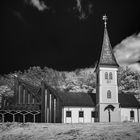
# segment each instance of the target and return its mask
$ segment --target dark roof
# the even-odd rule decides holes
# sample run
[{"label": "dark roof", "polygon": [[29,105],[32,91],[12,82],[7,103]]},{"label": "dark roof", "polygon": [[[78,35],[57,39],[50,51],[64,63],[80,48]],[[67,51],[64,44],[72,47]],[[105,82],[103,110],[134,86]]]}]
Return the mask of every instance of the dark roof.
[{"label": "dark roof", "polygon": [[107,27],[104,28],[104,32],[103,41],[102,48],[99,61],[97,67],[98,68],[100,66],[105,67],[103,66],[108,67],[119,67],[119,66],[114,55],[111,45],[108,34],[107,29]]},{"label": "dark roof", "polygon": [[96,95],[93,93],[77,93],[70,92],[66,93],[59,93],[59,95],[62,100],[62,105],[65,106],[78,106],[91,107],[95,107],[96,101],[95,103]]},{"label": "dark roof", "polygon": [[[59,95],[62,101],[62,105],[65,106],[80,106],[91,107],[95,107],[96,103],[96,94],[92,93],[78,93],[68,92],[66,93],[59,93]],[[140,107],[140,104],[134,95],[127,93],[127,94],[122,93],[118,95],[118,99],[121,107],[127,108],[129,107],[133,107],[135,108]]]},{"label": "dark roof", "polygon": [[118,99],[121,107],[127,108],[130,107],[138,107],[139,106],[140,108],[139,104],[140,106],[140,104],[134,95],[127,93],[123,94],[125,93],[121,93],[120,95],[119,93]]}]

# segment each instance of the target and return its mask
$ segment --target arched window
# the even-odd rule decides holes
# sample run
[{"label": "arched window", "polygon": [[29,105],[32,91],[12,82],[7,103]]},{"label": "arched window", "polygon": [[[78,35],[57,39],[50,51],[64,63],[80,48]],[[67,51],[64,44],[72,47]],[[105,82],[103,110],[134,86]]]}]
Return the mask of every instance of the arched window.
[{"label": "arched window", "polygon": [[110,100],[111,96],[111,91],[109,89],[107,92],[107,98],[109,98]]},{"label": "arched window", "polygon": [[105,72],[105,79],[108,79],[108,74],[109,73]]},{"label": "arched window", "polygon": [[130,112],[130,120],[134,120],[134,111],[132,109]]},{"label": "arched window", "polygon": [[109,78],[110,80],[113,79],[112,72],[109,73]]}]

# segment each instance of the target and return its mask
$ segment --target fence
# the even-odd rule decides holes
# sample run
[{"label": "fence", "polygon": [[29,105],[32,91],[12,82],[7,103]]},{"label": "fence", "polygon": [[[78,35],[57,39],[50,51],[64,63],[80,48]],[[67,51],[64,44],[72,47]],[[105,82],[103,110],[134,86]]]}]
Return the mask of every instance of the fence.
[{"label": "fence", "polygon": [[37,122],[40,122],[41,118],[41,114],[40,111],[34,111],[18,110],[0,110],[0,122],[24,122],[22,123],[29,122],[35,122],[33,123]]}]

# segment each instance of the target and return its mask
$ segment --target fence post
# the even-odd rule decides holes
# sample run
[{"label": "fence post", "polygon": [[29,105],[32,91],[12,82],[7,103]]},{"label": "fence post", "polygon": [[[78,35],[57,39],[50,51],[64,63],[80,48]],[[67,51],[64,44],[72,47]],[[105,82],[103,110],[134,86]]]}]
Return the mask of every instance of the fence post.
[{"label": "fence post", "polygon": [[45,115],[44,112],[45,114],[44,110],[45,106],[44,107],[45,100],[44,87],[44,82],[42,80],[41,85],[41,122],[45,122]]},{"label": "fence post", "polygon": [[25,115],[23,113],[23,123],[25,123]]},{"label": "fence post", "polygon": [[33,114],[33,121],[35,124],[35,114]]},{"label": "fence post", "polygon": [[13,122],[15,122],[15,114],[13,114]]},{"label": "fence post", "polygon": [[2,121],[4,124],[4,114],[2,114]]}]

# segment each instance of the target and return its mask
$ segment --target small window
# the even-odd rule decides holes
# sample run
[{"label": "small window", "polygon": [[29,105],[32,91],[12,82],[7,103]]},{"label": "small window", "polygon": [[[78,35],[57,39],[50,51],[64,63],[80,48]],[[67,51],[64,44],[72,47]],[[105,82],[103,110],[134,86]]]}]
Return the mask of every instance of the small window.
[{"label": "small window", "polygon": [[110,72],[109,75],[109,79],[112,80],[113,79],[112,72]]},{"label": "small window", "polygon": [[84,117],[84,112],[83,111],[79,111],[79,117]]},{"label": "small window", "polygon": [[108,79],[108,74],[109,73],[105,72],[105,79]]},{"label": "small window", "polygon": [[107,98],[111,98],[111,91],[109,89],[107,92]]},{"label": "small window", "polygon": [[134,111],[132,109],[130,112],[130,119],[133,120],[134,120]]},{"label": "small window", "polygon": [[71,111],[66,111],[66,117],[71,117]]},{"label": "small window", "polygon": [[94,118],[95,118],[95,111],[91,111],[91,117]]}]

